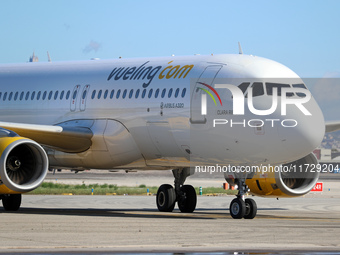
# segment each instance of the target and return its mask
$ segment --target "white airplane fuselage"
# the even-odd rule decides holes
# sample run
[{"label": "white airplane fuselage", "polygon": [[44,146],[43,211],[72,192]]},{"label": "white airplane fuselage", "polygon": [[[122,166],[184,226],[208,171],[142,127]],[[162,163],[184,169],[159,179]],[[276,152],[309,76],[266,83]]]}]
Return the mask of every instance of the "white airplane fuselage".
[{"label": "white airplane fuselage", "polygon": [[[254,108],[263,110],[271,108],[273,98],[267,90],[266,82],[293,84],[283,80],[294,79],[299,83],[303,83],[295,73],[286,67],[276,62],[258,57],[242,55],[218,55],[214,56],[201,56],[131,59],[101,60],[78,62],[50,63],[29,63],[17,65],[0,65],[0,121],[40,125],[56,125],[64,127],[88,127],[93,133],[91,148],[83,151],[69,152],[46,146],[51,167],[82,169],[94,168],[99,169],[125,168],[144,169],[168,169],[188,167],[203,164],[238,165],[283,164],[304,157],[320,144],[324,134],[324,121],[322,113],[313,97],[303,105],[312,115],[306,115],[294,104],[287,105],[287,113],[283,116],[280,102],[275,111],[269,115],[256,115],[245,106],[245,115],[233,115],[233,97],[227,89],[216,89],[221,98],[221,105],[215,95],[210,91],[217,101],[216,105],[212,98],[207,97],[207,114],[201,114],[201,93],[196,86],[203,83],[215,88],[216,84],[230,83],[236,86],[248,82],[250,86],[255,82],[263,83],[263,93],[253,97]],[[294,94],[293,98],[299,98],[298,94]]]}]

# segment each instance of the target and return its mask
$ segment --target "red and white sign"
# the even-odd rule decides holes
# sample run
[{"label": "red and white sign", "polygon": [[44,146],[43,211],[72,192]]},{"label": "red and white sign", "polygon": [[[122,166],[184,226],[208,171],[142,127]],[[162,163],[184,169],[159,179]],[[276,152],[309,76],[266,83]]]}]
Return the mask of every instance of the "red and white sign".
[{"label": "red and white sign", "polygon": [[322,182],[318,182],[319,183],[316,183],[315,187],[310,191],[314,192],[322,192],[323,190],[323,183]]}]

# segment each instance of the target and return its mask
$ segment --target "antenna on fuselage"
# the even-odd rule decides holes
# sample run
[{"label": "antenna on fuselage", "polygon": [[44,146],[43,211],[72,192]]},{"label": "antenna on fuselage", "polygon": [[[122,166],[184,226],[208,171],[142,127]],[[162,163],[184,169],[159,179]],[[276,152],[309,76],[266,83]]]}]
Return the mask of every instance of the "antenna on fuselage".
[{"label": "antenna on fuselage", "polygon": [[48,50],[47,52],[48,62],[52,62],[51,61],[50,55]]},{"label": "antenna on fuselage", "polygon": [[240,42],[238,42],[239,52],[239,54],[243,54],[242,48]]}]

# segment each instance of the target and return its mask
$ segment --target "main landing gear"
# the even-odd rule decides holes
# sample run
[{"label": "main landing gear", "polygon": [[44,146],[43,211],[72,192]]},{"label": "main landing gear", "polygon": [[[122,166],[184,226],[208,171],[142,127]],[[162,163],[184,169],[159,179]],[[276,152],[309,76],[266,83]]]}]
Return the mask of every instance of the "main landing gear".
[{"label": "main landing gear", "polygon": [[175,180],[174,184],[175,188],[171,185],[167,184],[164,184],[160,186],[157,193],[156,200],[157,206],[159,211],[164,212],[172,212],[175,206],[176,201],[181,212],[190,213],[195,210],[197,201],[197,197],[195,189],[190,185],[183,185],[187,177],[190,176],[190,168],[185,168],[183,169],[176,169],[172,170]]},{"label": "main landing gear", "polygon": [[233,199],[230,204],[230,208],[229,208],[232,218],[237,219],[245,218],[246,219],[253,219],[256,215],[257,211],[257,207],[256,202],[252,199],[250,198],[244,199],[244,196],[248,190],[248,187],[245,183],[245,181],[241,179],[236,179],[238,180],[235,180],[238,186],[238,193],[237,198]]},{"label": "main landing gear", "polygon": [[20,194],[8,194],[4,195],[0,195],[0,199],[2,200],[2,203],[5,211],[15,211],[19,210],[21,203],[21,199],[22,195]]}]

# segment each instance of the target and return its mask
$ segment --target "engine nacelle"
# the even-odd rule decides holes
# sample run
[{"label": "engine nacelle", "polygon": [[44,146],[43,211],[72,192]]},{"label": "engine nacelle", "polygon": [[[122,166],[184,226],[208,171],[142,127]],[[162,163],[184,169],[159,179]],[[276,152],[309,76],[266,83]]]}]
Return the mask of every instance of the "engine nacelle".
[{"label": "engine nacelle", "polygon": [[[307,194],[315,185],[319,177],[319,172],[316,167],[318,162],[314,154],[310,152],[310,154],[300,159],[281,166],[273,167],[264,171],[259,170],[253,175],[251,179],[247,179],[246,182],[252,194],[260,196],[289,197],[301,196]],[[234,180],[226,178],[229,183],[234,184]]]},{"label": "engine nacelle", "polygon": [[37,188],[42,183],[46,176],[48,169],[48,159],[45,151],[39,144],[32,140],[17,136],[14,132],[8,131],[9,136],[3,137],[4,130],[1,130],[0,139],[0,194],[16,194],[28,192]]},{"label": "engine nacelle", "polygon": [[318,160],[312,152],[305,157],[290,163],[283,165],[285,167],[292,170],[289,173],[284,171],[276,173],[276,182],[279,189],[285,194],[289,196],[301,196],[306,194],[312,190],[316,184],[318,180],[320,172],[317,169]]}]

